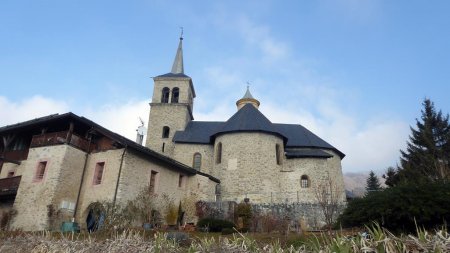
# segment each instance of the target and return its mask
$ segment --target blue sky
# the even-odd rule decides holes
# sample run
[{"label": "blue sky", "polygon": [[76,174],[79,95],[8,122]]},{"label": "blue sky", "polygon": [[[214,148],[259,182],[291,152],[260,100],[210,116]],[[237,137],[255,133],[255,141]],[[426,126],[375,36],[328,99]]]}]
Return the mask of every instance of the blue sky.
[{"label": "blue sky", "polygon": [[197,94],[194,107],[194,117],[198,120],[227,120],[235,111],[235,101],[244,94],[247,81],[251,83],[251,92],[261,103],[261,110],[272,122],[299,123],[305,126],[348,155],[343,161],[343,172],[381,170],[395,164],[409,134],[409,128],[420,115],[421,103],[425,97],[431,98],[439,109],[449,113],[450,73],[450,1],[362,1],[352,0],[330,1],[49,1],[3,0],[0,4],[0,126],[50,114],[71,111],[89,118],[132,139],[140,117],[147,121],[150,98],[152,94],[153,84],[151,77],[169,72],[177,48],[180,26],[184,27],[184,53],[185,73],[192,77]]}]

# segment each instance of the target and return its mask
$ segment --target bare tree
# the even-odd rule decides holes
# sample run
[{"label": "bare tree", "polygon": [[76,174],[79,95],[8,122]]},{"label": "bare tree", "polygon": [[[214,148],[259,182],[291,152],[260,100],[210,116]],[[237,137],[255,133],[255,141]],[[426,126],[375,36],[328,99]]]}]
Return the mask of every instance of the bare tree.
[{"label": "bare tree", "polygon": [[336,181],[329,177],[317,184],[314,190],[316,201],[317,201],[324,216],[326,225],[330,230],[335,220],[336,215],[339,210],[339,206],[341,201],[343,190],[342,186],[336,182]]}]

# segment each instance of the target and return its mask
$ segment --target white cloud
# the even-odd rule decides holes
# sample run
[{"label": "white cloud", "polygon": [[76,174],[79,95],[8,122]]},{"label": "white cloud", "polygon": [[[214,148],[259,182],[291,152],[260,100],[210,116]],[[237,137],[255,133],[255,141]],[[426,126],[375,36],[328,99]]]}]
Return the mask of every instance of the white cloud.
[{"label": "white cloud", "polygon": [[[269,27],[262,24],[257,24],[245,16],[227,16],[222,18],[221,28],[239,32],[243,44],[256,48],[257,55],[248,54],[246,49],[244,53],[239,52],[211,63],[201,72],[209,84],[198,86],[194,117],[198,120],[210,120],[223,121],[228,119],[236,110],[234,102],[244,94],[245,82],[249,76],[258,76],[252,92],[262,103],[261,110],[272,122],[301,124],[346,154],[342,164],[345,172],[383,169],[395,164],[399,156],[398,150],[404,147],[409,131],[407,124],[392,117],[382,118],[378,115],[369,116],[364,120],[354,112],[347,109],[352,106],[359,107],[352,100],[352,91],[331,87],[341,87],[330,77],[315,74],[315,67],[298,61],[299,57],[290,57],[291,53],[288,44],[274,37]],[[149,108],[148,101],[131,100],[126,103],[111,103],[94,108],[80,108],[76,113],[86,117],[115,132],[116,132],[134,141],[140,116],[147,125]],[[68,111],[69,106],[63,101],[37,96],[17,102],[12,102],[0,96],[0,124],[4,125],[54,113]],[[258,64],[262,60],[271,63],[276,62],[276,68],[272,66],[269,74]]]},{"label": "white cloud", "polygon": [[237,21],[236,25],[240,32],[243,39],[249,44],[257,47],[262,51],[263,55],[263,59],[270,62],[276,60],[286,57],[289,51],[287,45],[283,42],[276,39],[272,36],[269,28],[265,26],[254,24],[251,20],[244,16],[241,16]]},{"label": "white cloud", "polygon": [[261,108],[265,114],[272,122],[301,124],[320,137],[347,155],[342,161],[343,171],[350,172],[376,170],[383,170],[390,166],[395,165],[399,156],[399,150],[404,148],[409,131],[408,125],[404,122],[390,118],[379,119],[371,118],[364,124],[358,124],[359,120],[355,116],[344,113],[338,105],[331,105],[331,103],[326,107],[319,109],[319,114],[315,115],[300,107],[295,109],[277,106],[272,104],[265,105]]},{"label": "white cloud", "polygon": [[[406,123],[393,119],[371,119],[366,123],[360,126],[356,117],[343,112],[341,108],[327,98],[323,98],[329,102],[318,109],[319,114],[315,115],[301,106],[294,108],[289,105],[277,105],[265,100],[260,109],[272,122],[283,123],[301,124],[346,154],[343,163],[344,172],[352,172],[384,169],[395,164],[399,156],[399,149],[404,148],[409,129]],[[139,125],[139,116],[143,119],[147,125],[149,109],[148,101],[133,101],[122,104],[110,104],[101,106],[97,108],[81,108],[77,114],[84,116],[107,128],[132,140],[136,137],[136,129]],[[36,96],[17,102],[13,102],[0,96],[0,115],[2,125],[11,124],[55,113],[62,113],[67,112],[69,107],[65,102],[40,96]],[[221,102],[207,111],[196,113],[195,118],[202,121],[225,121],[237,111],[234,105]]]},{"label": "white cloud", "polygon": [[47,98],[39,95],[35,95],[30,98],[24,98],[19,101],[10,101],[7,97],[0,96],[0,125],[2,126],[16,123],[24,121],[57,113],[63,113],[68,111],[68,104],[63,101],[57,100],[51,98]]},{"label": "white cloud", "polygon": [[84,116],[112,131],[122,135],[133,141],[136,139],[136,130],[140,123],[139,117],[144,121],[145,126],[147,128],[149,111],[149,101],[135,101],[133,100],[123,104],[109,104],[101,106],[98,108],[94,108],[82,109],[83,116]]},{"label": "white cloud", "polygon": [[16,102],[11,101],[4,97],[0,97],[0,126],[12,124],[57,113],[63,113],[72,111],[80,116],[83,116],[105,127],[110,130],[122,135],[132,140],[136,139],[136,129],[140,124],[139,117],[142,117],[147,127],[148,120],[149,108],[148,101],[132,101],[122,104],[109,104],[101,106],[97,108],[80,108],[74,111],[68,104],[63,101],[37,95],[30,98],[24,98],[23,100]]},{"label": "white cloud", "polygon": [[[247,16],[231,14],[232,15],[218,17],[224,22],[218,22],[221,29],[228,30],[233,29],[238,31],[244,44],[258,49],[258,55],[244,54],[249,56],[239,62],[239,68],[234,65],[222,63],[235,61],[235,55],[231,55],[227,58],[223,58],[221,64],[213,68],[215,71],[206,72],[207,80],[213,83],[220,82],[220,88],[210,87],[222,92],[225,86],[228,94],[219,96],[212,96],[217,100],[209,102],[197,119],[208,120],[227,120],[230,115],[235,112],[235,108],[229,97],[231,93],[234,97],[236,89],[230,84],[240,82],[253,73],[260,73],[260,78],[252,90],[253,95],[260,93],[261,111],[273,122],[301,124],[346,154],[342,163],[344,172],[363,171],[383,169],[396,163],[399,156],[399,149],[403,148],[409,132],[408,125],[404,122],[397,120],[395,116],[380,118],[384,113],[368,116],[359,110],[358,101],[358,90],[340,89],[341,85],[332,77],[320,74],[320,62],[308,63],[301,61],[302,57],[291,57],[292,53],[287,43],[275,37],[269,27],[262,24],[256,23]],[[270,74],[264,73],[259,63],[262,59],[272,63],[276,62],[276,68],[271,68]],[[357,12],[361,12],[370,6],[358,6],[355,2],[349,1],[341,4]],[[233,102],[237,100],[241,94],[237,94]]]},{"label": "white cloud", "polygon": [[231,31],[236,35],[236,30],[245,44],[260,51],[262,60],[267,63],[272,63],[287,57],[290,51],[288,45],[284,42],[275,38],[271,33],[271,29],[267,26],[255,23],[245,15],[218,15],[215,19],[213,23],[218,24],[221,29]]}]

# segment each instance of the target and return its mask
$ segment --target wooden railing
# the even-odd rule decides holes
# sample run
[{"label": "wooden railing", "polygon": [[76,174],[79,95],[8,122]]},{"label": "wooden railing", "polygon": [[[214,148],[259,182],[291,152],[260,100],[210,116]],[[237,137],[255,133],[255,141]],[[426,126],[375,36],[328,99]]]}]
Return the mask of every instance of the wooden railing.
[{"label": "wooden railing", "polygon": [[39,135],[34,135],[31,142],[31,147],[36,147],[52,145],[65,143],[66,141],[67,133],[69,132],[65,131],[60,132],[47,133]]},{"label": "wooden railing", "polygon": [[12,177],[0,179],[0,196],[10,195],[14,195],[16,194],[21,180],[21,176],[14,176],[16,177]]},{"label": "wooden railing", "polygon": [[[62,144],[67,142],[68,131],[64,131],[60,132],[47,133],[39,135],[34,135],[32,139],[30,147],[33,148],[33,147],[37,147],[53,145]],[[81,137],[74,134],[72,134],[69,142],[68,143],[84,151],[88,151],[89,147],[89,141]]]},{"label": "wooden railing", "polygon": [[8,160],[17,161],[19,161],[26,160],[28,156],[29,148],[22,150],[17,150],[5,151],[2,155],[0,152],[0,157],[2,157]]}]

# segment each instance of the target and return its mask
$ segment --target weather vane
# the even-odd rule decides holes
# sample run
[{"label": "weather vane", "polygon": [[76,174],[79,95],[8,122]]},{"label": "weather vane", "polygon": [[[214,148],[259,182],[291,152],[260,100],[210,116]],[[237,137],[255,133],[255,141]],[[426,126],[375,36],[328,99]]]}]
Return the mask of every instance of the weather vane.
[{"label": "weather vane", "polygon": [[248,81],[246,82],[247,86],[247,88],[248,90],[250,86],[250,82]]},{"label": "weather vane", "polygon": [[183,32],[184,28],[182,26],[180,27],[181,31],[180,39],[183,39]]}]

